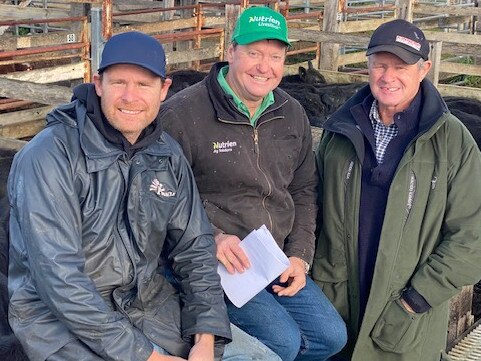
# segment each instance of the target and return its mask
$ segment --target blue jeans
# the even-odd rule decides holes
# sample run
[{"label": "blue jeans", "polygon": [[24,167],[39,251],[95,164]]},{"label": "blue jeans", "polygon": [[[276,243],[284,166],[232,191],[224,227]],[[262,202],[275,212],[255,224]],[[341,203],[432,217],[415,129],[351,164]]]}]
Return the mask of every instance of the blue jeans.
[{"label": "blue jeans", "polygon": [[[258,340],[244,332],[231,323],[232,342],[226,345],[223,353],[222,361],[283,361],[276,354]],[[168,355],[168,353],[157,345],[153,344],[155,350],[161,354]]]},{"label": "blue jeans", "polygon": [[308,276],[306,286],[294,296],[290,297],[286,296],[279,297],[272,290],[272,284],[279,283],[278,279],[239,309],[227,300],[228,311],[231,322],[249,334],[254,336],[280,356],[283,361],[322,361],[339,352],[347,342],[347,333],[344,321],[327,298],[313,281]]}]

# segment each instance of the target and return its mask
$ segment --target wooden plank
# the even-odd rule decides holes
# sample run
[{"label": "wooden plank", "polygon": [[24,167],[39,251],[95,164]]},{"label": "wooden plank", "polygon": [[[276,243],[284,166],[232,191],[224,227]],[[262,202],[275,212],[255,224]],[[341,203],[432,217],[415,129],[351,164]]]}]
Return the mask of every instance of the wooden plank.
[{"label": "wooden plank", "polygon": [[440,6],[429,5],[416,3],[413,10],[417,14],[431,14],[436,15],[445,14],[459,16],[476,16],[481,17],[481,7],[465,6],[462,7],[458,6],[446,6],[444,3]]},{"label": "wooden plank", "polygon": [[71,89],[63,86],[38,84],[30,82],[23,82],[23,81],[0,78],[0,96],[5,97],[26,100],[39,103],[46,104],[56,105],[69,102],[72,94]]},{"label": "wooden plank", "polygon": [[443,54],[469,55],[478,57],[481,52],[481,44],[476,45],[474,44],[459,44],[447,43],[443,43]]},{"label": "wooden plank", "polygon": [[438,89],[443,96],[451,96],[462,97],[473,98],[481,101],[481,88],[475,88],[462,86],[458,86],[445,84],[438,84]]},{"label": "wooden plank", "polygon": [[144,32],[149,34],[153,33],[162,32],[170,32],[174,29],[179,30],[177,29],[195,28],[195,17],[190,19],[180,19],[160,22],[158,23],[152,23],[136,25],[132,25],[117,27],[114,30],[114,34],[120,33],[128,31],[139,31]]},{"label": "wooden plank", "polygon": [[54,107],[50,105],[46,106],[40,107],[32,109],[21,110],[14,112],[0,114],[0,129],[13,126],[19,124],[32,121],[32,120],[43,119],[47,116],[47,113],[51,111]]},{"label": "wooden plank", "polygon": [[481,65],[464,64],[460,63],[448,62],[441,62],[440,68],[440,72],[446,73],[459,74],[465,74],[470,75],[481,76]]},{"label": "wooden plank", "polygon": [[209,16],[210,17],[205,17],[203,20],[203,26],[211,28],[224,27],[226,22],[225,17]]},{"label": "wooden plank", "polygon": [[361,20],[340,22],[339,27],[339,32],[344,34],[347,33],[356,33],[361,32],[372,31],[376,29],[380,25],[387,21],[393,20],[395,18],[383,18],[381,19]]},{"label": "wooden plank", "polygon": [[423,31],[425,34],[427,40],[432,41],[441,41],[445,43],[449,43],[460,44],[458,43],[466,44],[475,45],[479,46],[481,42],[480,35],[458,33],[450,32],[449,33],[445,32]]},{"label": "wooden plank", "polygon": [[81,39],[82,34],[78,31],[67,31],[63,32],[49,33],[43,34],[39,34],[28,36],[20,36],[2,35],[0,38],[0,49],[5,51],[14,50],[22,48],[27,48],[45,46],[50,46],[64,44],[68,43],[72,37],[76,39]]},{"label": "wooden plank", "polygon": [[0,4],[0,19],[6,20],[37,19],[44,19],[63,18],[69,16],[68,11],[65,11],[53,9],[48,9],[28,7],[19,7],[15,5],[8,5]]},{"label": "wooden plank", "polygon": [[173,64],[193,61],[217,58],[221,57],[221,48],[220,43],[216,45],[211,47],[206,47],[199,49],[192,49],[184,51],[180,51],[166,52],[167,64]]},{"label": "wooden plank", "polygon": [[352,64],[356,64],[366,62],[367,58],[364,50],[359,52],[355,52],[347,54],[340,55],[339,58],[339,66]]},{"label": "wooden plank", "polygon": [[17,151],[21,149],[27,142],[22,140],[15,139],[3,137],[0,137],[0,149],[2,150]]},{"label": "wooden plank", "polygon": [[54,108],[51,106],[48,106],[39,108],[20,111],[2,114],[0,114],[0,136],[5,137],[19,139],[33,136],[44,128],[46,115]]},{"label": "wooden plank", "polygon": [[29,71],[17,72],[8,74],[0,75],[0,78],[19,80],[42,84],[78,79],[83,79],[85,70],[85,64],[82,62],[70,64],[62,65],[55,67],[39,69],[34,69]]},{"label": "wooden plank", "polygon": [[370,38],[367,36],[362,35],[342,34],[333,32],[323,31],[322,32],[318,31],[301,29],[292,29],[289,33],[289,37],[294,39],[308,41],[317,42],[336,43],[340,44],[345,45],[357,46],[361,48],[366,48],[369,42]]},{"label": "wooden plank", "polygon": [[[323,31],[323,32],[313,30],[299,29],[289,29],[289,37],[293,39],[316,42],[335,43],[347,46],[357,47],[366,49],[370,39],[368,36],[351,34],[342,34]],[[431,41],[442,41],[445,54],[448,50],[458,54],[480,55],[481,51],[480,37],[477,35],[454,33],[445,33],[429,31],[425,31],[426,38]]]},{"label": "wooden plank", "polygon": [[467,17],[455,16],[451,16],[447,17],[438,17],[418,18],[416,21],[416,25],[422,29],[437,28],[441,25],[443,26],[447,26],[456,25],[460,23],[465,22],[466,18]]}]

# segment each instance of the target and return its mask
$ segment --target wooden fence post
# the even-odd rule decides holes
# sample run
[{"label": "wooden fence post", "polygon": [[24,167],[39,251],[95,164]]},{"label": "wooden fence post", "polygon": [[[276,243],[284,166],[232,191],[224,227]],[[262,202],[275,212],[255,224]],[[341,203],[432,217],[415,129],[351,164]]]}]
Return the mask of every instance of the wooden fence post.
[{"label": "wooden fence post", "polygon": [[225,25],[224,48],[224,58],[226,57],[226,53],[230,43],[236,22],[241,12],[241,5],[227,4],[225,6],[225,17],[226,21]]},{"label": "wooden fence post", "polygon": [[[323,31],[328,32],[338,32],[342,14],[339,10],[340,4],[338,0],[326,0],[324,4]],[[321,43],[320,65],[320,69],[325,70],[329,70],[336,71],[338,70],[339,48],[339,44],[331,43]]]},{"label": "wooden fence post", "polygon": [[412,22],[413,20],[413,14],[414,0],[398,0],[397,7],[396,16],[394,17],[401,19]]},{"label": "wooden fence post", "polygon": [[432,62],[432,66],[427,76],[428,79],[433,83],[435,87],[437,87],[439,82],[439,76],[441,65],[441,63],[442,41],[436,41],[431,43],[431,45],[430,58]]}]

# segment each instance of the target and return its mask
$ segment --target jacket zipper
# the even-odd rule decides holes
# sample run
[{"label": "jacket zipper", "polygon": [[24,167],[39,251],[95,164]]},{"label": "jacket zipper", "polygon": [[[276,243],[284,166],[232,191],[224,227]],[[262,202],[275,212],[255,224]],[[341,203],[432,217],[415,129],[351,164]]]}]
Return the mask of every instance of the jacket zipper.
[{"label": "jacket zipper", "polygon": [[253,129],[254,149],[255,154],[256,152],[256,164],[258,169],[262,174],[264,177],[266,181],[268,186],[268,190],[267,194],[265,194],[262,200],[262,205],[268,216],[271,232],[274,233],[274,231],[272,217],[266,205],[267,198],[271,195],[272,191],[272,186],[266,174],[262,169],[260,166],[260,156],[258,140],[259,140],[258,135],[258,130],[255,126]]},{"label": "jacket zipper", "polygon": [[[122,175],[122,179],[124,180],[123,201],[121,203],[124,208],[120,209],[117,215],[117,223],[116,232],[120,239],[128,256],[130,264],[132,268],[133,276],[132,274],[133,279],[131,281],[128,272],[128,267],[122,267],[122,272],[123,284],[126,285],[130,284],[134,281],[136,277],[135,262],[133,261],[134,257],[131,253],[130,240],[125,238],[120,231],[118,224],[123,220],[123,218],[129,216],[123,213],[128,211],[124,209],[128,204],[128,200],[129,194],[124,191],[129,187],[128,180],[129,174],[125,175],[122,168],[122,165],[119,164],[120,171]],[[128,160],[120,159],[120,162],[124,164],[129,168]],[[122,256],[121,262],[124,266],[127,258]],[[129,232],[129,230],[127,229],[124,231]]]},{"label": "jacket zipper", "polygon": [[[274,233],[274,227],[271,214],[267,208],[266,203],[267,199],[272,193],[272,186],[266,174],[262,169],[259,162],[260,160],[260,154],[259,143],[258,130],[256,126],[251,125],[253,129],[254,153],[256,154],[256,164],[258,169],[264,177],[266,181],[268,186],[268,190],[267,194],[263,196],[262,202],[262,206],[266,212],[269,220],[270,228],[271,232]],[[240,125],[250,125],[250,123],[241,123],[224,119],[218,118],[218,121],[229,124]],[[257,125],[265,124],[276,119],[279,119],[283,117],[275,117],[268,119]],[[282,106],[284,103],[278,107],[270,111],[273,111]]]},{"label": "jacket zipper", "polygon": [[[396,251],[394,257],[394,261],[398,258],[399,250],[401,246],[401,241],[403,237],[404,231],[412,209],[414,202],[416,194],[417,187],[416,182],[416,177],[413,171],[411,171],[409,182],[408,197],[405,207],[405,213],[403,221],[396,248]],[[397,262],[393,261],[391,267],[389,279],[392,279],[392,274],[393,276],[394,268],[396,263]],[[399,296],[399,291],[397,291],[393,294],[387,295],[388,297]]]}]

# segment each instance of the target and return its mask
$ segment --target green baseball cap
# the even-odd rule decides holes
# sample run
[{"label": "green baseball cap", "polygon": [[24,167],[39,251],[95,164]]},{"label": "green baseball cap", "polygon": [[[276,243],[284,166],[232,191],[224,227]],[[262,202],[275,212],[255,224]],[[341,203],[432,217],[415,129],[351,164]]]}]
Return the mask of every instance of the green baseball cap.
[{"label": "green baseball cap", "polygon": [[240,45],[245,45],[262,40],[275,39],[284,43],[288,46],[292,45],[288,42],[288,29],[286,21],[283,15],[267,7],[250,7],[242,12],[238,19],[231,39]]}]

